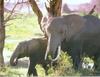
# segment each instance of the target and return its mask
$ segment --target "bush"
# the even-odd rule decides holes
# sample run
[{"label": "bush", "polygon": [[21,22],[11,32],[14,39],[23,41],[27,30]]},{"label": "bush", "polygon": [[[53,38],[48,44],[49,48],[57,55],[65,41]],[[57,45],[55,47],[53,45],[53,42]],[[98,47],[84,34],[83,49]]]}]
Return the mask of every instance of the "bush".
[{"label": "bush", "polygon": [[[49,76],[90,76],[94,75],[94,70],[84,69],[79,69],[78,71],[74,70],[73,65],[73,63],[71,57],[65,52],[66,53],[62,52],[59,59],[58,58],[57,65],[55,66],[53,66],[49,68],[48,73]],[[94,62],[90,59],[88,58],[86,59],[85,57],[85,61],[86,60],[90,62]]]},{"label": "bush", "polygon": [[70,56],[65,52],[66,53],[62,52],[59,59],[57,61],[57,65],[55,66],[50,67],[48,71],[48,74],[51,76],[70,76],[75,75],[75,70],[71,67],[73,67],[73,64]]}]

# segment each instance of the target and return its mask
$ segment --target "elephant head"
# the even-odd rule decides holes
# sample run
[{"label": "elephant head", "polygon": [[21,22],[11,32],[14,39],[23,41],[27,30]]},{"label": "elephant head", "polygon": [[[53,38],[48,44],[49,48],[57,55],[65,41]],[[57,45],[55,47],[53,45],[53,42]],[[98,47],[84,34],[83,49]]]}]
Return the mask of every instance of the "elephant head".
[{"label": "elephant head", "polygon": [[76,34],[85,26],[85,22],[86,20],[82,17],[78,15],[72,14],[71,15],[67,15],[53,18],[51,22],[47,24],[46,29],[46,33],[48,37],[47,49],[45,55],[45,61],[47,58],[49,52],[52,58],[52,61],[58,60],[56,59],[58,58],[60,54],[61,42],[66,39],[66,41],[70,40],[70,38],[71,38]]},{"label": "elephant head", "polygon": [[13,67],[14,66],[18,63],[18,59],[26,56],[27,52],[26,53],[27,49],[26,51],[27,47],[27,44],[26,41],[24,42],[19,43],[12,55],[10,59],[10,63]]}]

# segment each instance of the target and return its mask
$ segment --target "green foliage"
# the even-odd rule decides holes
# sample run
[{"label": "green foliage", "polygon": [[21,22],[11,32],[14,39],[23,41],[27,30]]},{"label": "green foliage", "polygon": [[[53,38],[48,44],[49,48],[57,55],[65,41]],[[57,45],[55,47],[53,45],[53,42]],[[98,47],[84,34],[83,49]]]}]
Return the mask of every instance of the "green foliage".
[{"label": "green foliage", "polygon": [[91,58],[87,57],[84,57],[83,62],[88,63],[94,63],[94,62]]},{"label": "green foliage", "polygon": [[94,76],[94,70],[86,69],[81,69],[77,72],[79,72],[81,76]]},{"label": "green foliage", "polygon": [[5,47],[8,51],[13,51],[15,48],[15,43],[7,43],[6,42]]},{"label": "green foliage", "polygon": [[10,66],[5,66],[7,67],[3,67],[0,71],[0,77],[26,77],[26,73],[25,75],[26,69],[22,68],[17,68],[17,69],[9,67]]},{"label": "green foliage", "polygon": [[60,57],[57,61],[57,65],[55,66],[51,66],[48,71],[49,76],[72,76],[74,74],[72,73],[76,71],[72,68],[73,64],[72,66],[72,61],[70,57],[70,56],[67,55],[67,53],[62,52],[62,55],[61,53]]},{"label": "green foliage", "polygon": [[[94,72],[94,70],[86,69],[79,69],[78,71],[74,70],[72,60],[70,56],[65,52],[66,53],[62,52],[59,59],[57,61],[57,65],[56,66],[52,66],[50,67],[49,65],[48,76],[91,76],[95,75]],[[91,63],[94,61],[88,57],[86,57],[85,56],[84,61]],[[99,62],[100,62],[100,61],[99,60]]]},{"label": "green foliage", "polygon": [[35,68],[37,69],[38,76],[40,76],[44,77],[45,75],[45,71],[43,67],[41,65],[37,64]]},{"label": "green foliage", "polygon": [[60,57],[57,62],[59,64],[56,66],[55,73],[56,73],[62,76],[67,76],[65,75],[69,74],[69,70],[70,72],[70,74],[72,70],[69,69],[72,69],[73,64],[72,66],[72,61],[70,57],[71,56],[66,55],[68,54],[63,52],[62,53]]}]

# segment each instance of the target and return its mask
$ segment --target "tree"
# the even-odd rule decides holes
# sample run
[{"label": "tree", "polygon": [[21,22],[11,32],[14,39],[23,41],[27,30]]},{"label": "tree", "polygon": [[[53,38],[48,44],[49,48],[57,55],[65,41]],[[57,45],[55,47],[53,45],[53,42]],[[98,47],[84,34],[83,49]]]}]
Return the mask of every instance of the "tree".
[{"label": "tree", "polygon": [[38,6],[39,5],[37,5],[35,0],[29,0],[31,6],[33,10],[38,17],[38,22],[40,26],[40,28],[43,32],[40,22],[41,24],[41,22],[43,15]]},{"label": "tree", "polygon": [[5,32],[4,19],[4,0],[0,0],[0,67],[4,66],[4,62],[3,53],[4,44],[5,36]]},{"label": "tree", "polygon": [[[61,12],[62,0],[47,0],[47,1],[49,5],[48,7],[46,3],[45,2],[45,6],[48,12],[48,16],[57,17],[55,16],[60,16],[61,14]],[[45,31],[42,29],[43,25],[42,27],[41,22],[43,15],[38,6],[35,0],[29,0],[29,4],[30,3],[33,10],[37,16],[38,18],[38,22],[40,26],[40,28],[44,34]]]}]

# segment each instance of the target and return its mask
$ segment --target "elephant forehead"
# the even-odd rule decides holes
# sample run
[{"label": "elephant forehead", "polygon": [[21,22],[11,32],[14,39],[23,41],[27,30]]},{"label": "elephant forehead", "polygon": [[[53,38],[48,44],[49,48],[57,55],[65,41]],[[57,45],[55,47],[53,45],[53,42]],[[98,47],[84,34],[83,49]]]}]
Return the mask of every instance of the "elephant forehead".
[{"label": "elephant forehead", "polygon": [[20,42],[17,47],[19,49],[23,48],[25,46],[26,42],[27,41],[22,41],[24,42]]},{"label": "elephant forehead", "polygon": [[20,49],[21,51],[21,47],[22,47],[19,43],[17,47],[16,46],[15,52],[19,52]]},{"label": "elephant forehead", "polygon": [[[83,27],[85,25],[86,19],[83,18],[83,17],[76,15],[68,15],[66,16],[56,17],[52,20],[51,24],[50,22],[47,28],[47,31],[51,32],[53,31],[57,32],[55,31],[59,31],[65,28],[70,28],[78,30],[79,29]],[[77,27],[78,29],[76,29]],[[72,24],[73,24],[73,25],[72,26]]]},{"label": "elephant forehead", "polygon": [[60,19],[55,19],[50,23],[49,24],[47,28],[49,30],[51,30],[61,28],[61,24],[62,26],[64,24],[62,19],[58,18]]},{"label": "elephant forehead", "polygon": [[27,47],[27,41],[24,41],[20,43],[20,49],[24,49],[23,50]]},{"label": "elephant forehead", "polygon": [[[47,34],[59,34],[63,33],[66,29],[67,26],[65,24],[61,24],[60,22],[60,25],[57,21],[57,23],[51,24],[47,29]],[[50,26],[53,25],[55,26]]]}]

